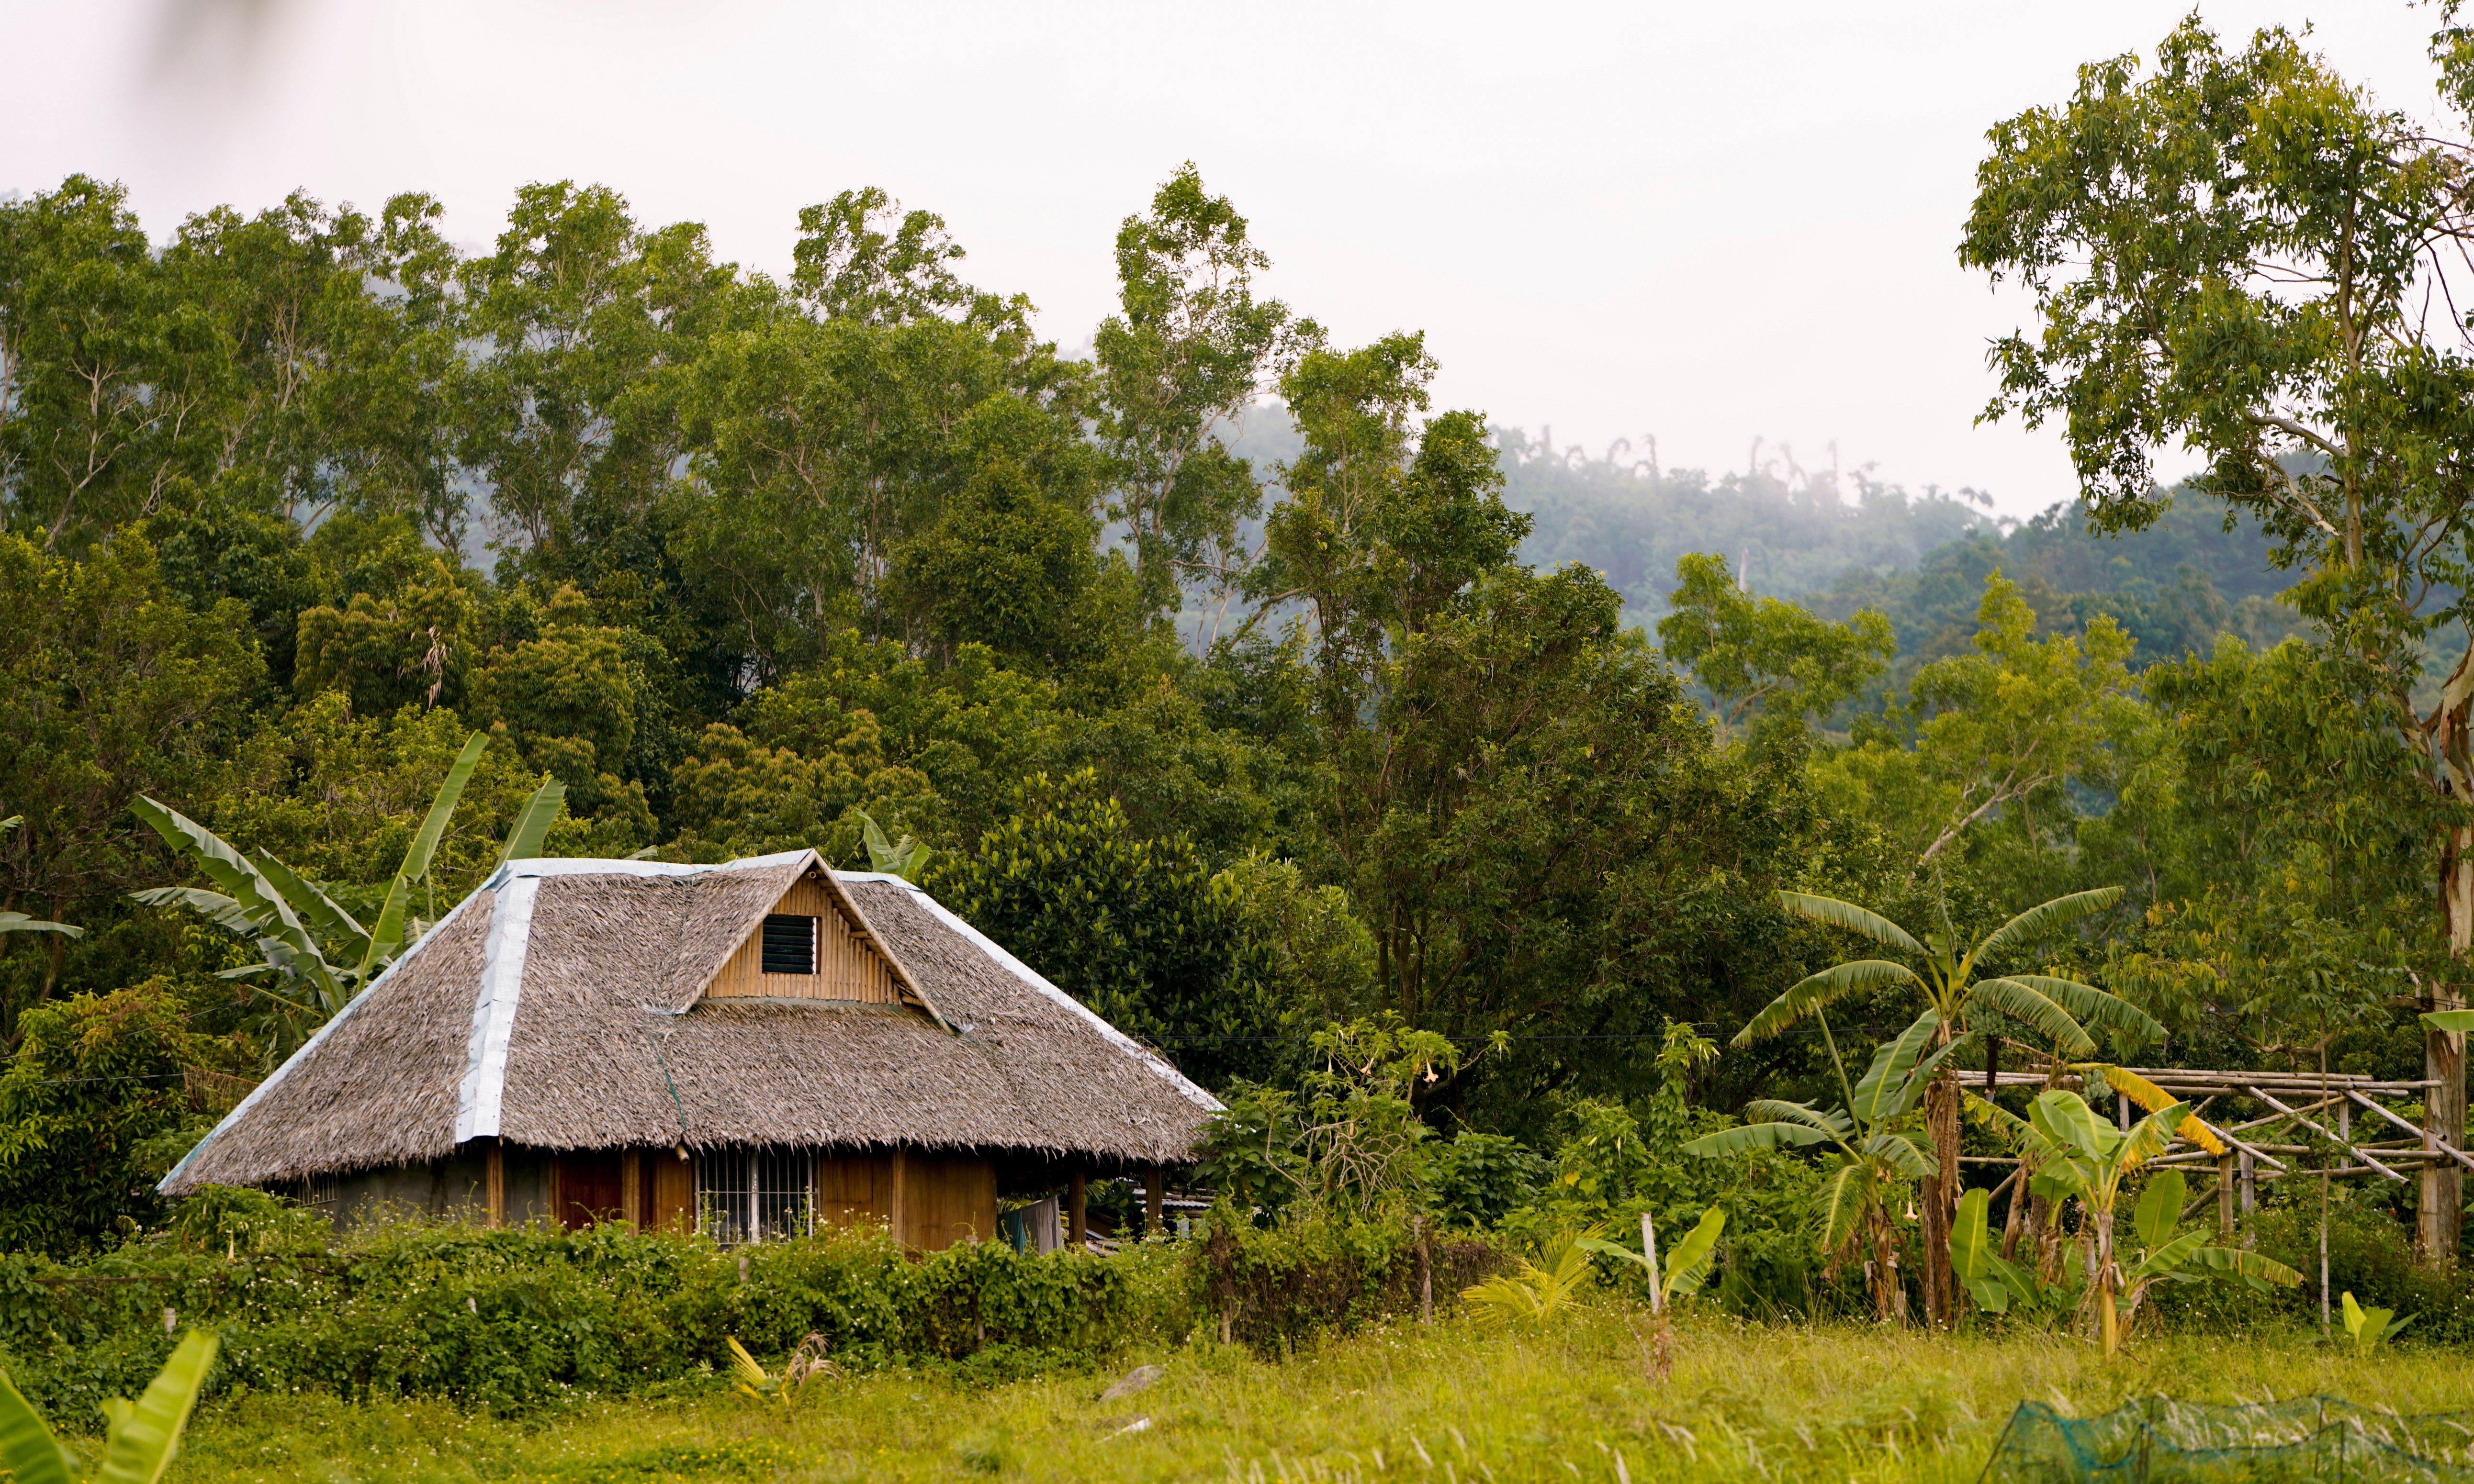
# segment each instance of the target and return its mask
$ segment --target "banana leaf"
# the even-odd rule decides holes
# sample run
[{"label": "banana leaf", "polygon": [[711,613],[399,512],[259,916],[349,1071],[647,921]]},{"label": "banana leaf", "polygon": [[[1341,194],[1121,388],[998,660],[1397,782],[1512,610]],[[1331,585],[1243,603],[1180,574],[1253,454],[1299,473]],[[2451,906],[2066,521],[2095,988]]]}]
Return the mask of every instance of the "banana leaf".
[{"label": "banana leaf", "polygon": [[192,1330],[184,1336],[164,1367],[134,1403],[117,1399],[106,1404],[109,1424],[103,1457],[94,1477],[106,1484],[158,1484],[177,1453],[180,1438],[206,1379],[217,1349],[216,1337]]},{"label": "banana leaf", "polygon": [[567,790],[563,782],[551,778],[526,801],[509,829],[506,842],[498,858],[498,863],[538,857],[547,831],[561,811]]},{"label": "banana leaf", "polygon": [[8,1468],[14,1484],[73,1484],[77,1472],[75,1461],[59,1442],[42,1417],[22,1396],[4,1373],[0,1373],[0,1465]]},{"label": "banana leaf", "polygon": [[2112,905],[2122,897],[2122,888],[2114,885],[2067,895],[2030,908],[2008,921],[1979,942],[1969,956],[1971,962],[2032,942],[2044,933]]},{"label": "banana leaf", "polygon": [[1922,956],[1926,951],[1924,946],[1898,925],[1865,908],[1831,898],[1783,891],[1778,894],[1781,904],[1786,911],[1808,920],[1856,932],[1885,945]]}]

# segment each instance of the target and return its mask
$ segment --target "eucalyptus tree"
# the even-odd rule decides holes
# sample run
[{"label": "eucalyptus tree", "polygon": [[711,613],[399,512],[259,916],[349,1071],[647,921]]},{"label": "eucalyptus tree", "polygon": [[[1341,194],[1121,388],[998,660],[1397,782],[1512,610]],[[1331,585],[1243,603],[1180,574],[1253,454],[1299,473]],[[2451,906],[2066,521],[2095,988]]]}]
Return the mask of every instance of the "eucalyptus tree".
[{"label": "eucalyptus tree", "polygon": [[636,222],[624,198],[608,188],[559,180],[522,186],[493,252],[465,261],[457,271],[465,333],[477,349],[455,379],[461,463],[489,482],[497,534],[547,569],[592,582],[593,551],[648,519],[669,489],[686,447],[674,385],[732,307],[736,270],[714,259],[703,227],[688,222],[649,230]]},{"label": "eucalyptus tree", "polygon": [[[2279,28],[2230,51],[2194,16],[2166,37],[2147,71],[2129,54],[2086,65],[2072,98],[1998,123],[1960,249],[1962,262],[2026,289],[2039,322],[1997,343],[1991,357],[2002,384],[1984,416],[2063,425],[2091,518],[2104,530],[2139,530],[2157,518],[2152,450],[2184,444],[2208,461],[2195,490],[2257,519],[2298,578],[2289,597],[2365,671],[2363,682],[2413,752],[2431,762],[2401,789],[2394,815],[2422,814],[2436,878],[2426,941],[2439,969],[2426,988],[2427,1005],[2445,1009],[2464,999],[2462,962],[2474,948],[2474,649],[2451,666],[2427,710],[2416,700],[2427,658],[2444,631],[2465,631],[2474,608],[2474,333],[2463,318],[2474,245],[2474,148],[2462,137],[2474,111],[2474,37],[2448,5],[2433,48],[2447,122],[2438,126],[2382,106]],[[2450,1260],[2462,1209],[2462,1176],[2452,1164],[2423,1176],[2417,1244],[2427,1260]],[[2451,1143],[2462,1142],[2463,1037],[2435,1028],[2426,1037],[2426,1072],[2440,1088],[2434,1111]]]},{"label": "eucalyptus tree", "polygon": [[1201,579],[1233,591],[1243,563],[1238,522],[1259,511],[1260,491],[1249,462],[1229,455],[1219,434],[1253,403],[1270,362],[1318,334],[1310,323],[1296,323],[1284,302],[1253,295],[1252,276],[1270,266],[1270,257],[1249,240],[1248,224],[1225,197],[1210,196],[1190,160],[1156,190],[1149,215],[1127,217],[1115,242],[1122,308],[1095,330],[1097,433],[1113,465],[1113,517],[1128,523],[1149,604],[1174,608],[1179,583]]},{"label": "eucalyptus tree", "polygon": [[[2029,909],[1973,941],[1953,924],[1945,905],[1935,927],[1918,936],[1862,906],[1809,894],[1780,892],[1779,902],[1788,913],[1872,940],[1907,957],[1907,963],[1873,958],[1847,961],[1800,979],[1755,1017],[1735,1038],[1734,1045],[1747,1046],[1853,995],[1912,989],[1923,1005],[1908,1033],[1927,1027],[1933,1044],[1947,1049],[1964,1034],[2017,1021],[2045,1036],[2058,1055],[2086,1058],[2097,1048],[2090,1027],[2140,1041],[2163,1035],[2156,1020],[2124,999],[2075,980],[2037,972],[1983,972],[1982,966],[2023,953],[2055,931],[2109,905],[2121,896],[2121,888],[2108,887],[2063,896]],[[1921,1199],[1925,1238],[1924,1297],[1932,1323],[1948,1323],[1957,1295],[1949,1261],[1949,1233],[1958,1189],[1959,1088],[1945,1074],[1921,1092],[1928,1135],[1938,1161],[1924,1178]]]}]

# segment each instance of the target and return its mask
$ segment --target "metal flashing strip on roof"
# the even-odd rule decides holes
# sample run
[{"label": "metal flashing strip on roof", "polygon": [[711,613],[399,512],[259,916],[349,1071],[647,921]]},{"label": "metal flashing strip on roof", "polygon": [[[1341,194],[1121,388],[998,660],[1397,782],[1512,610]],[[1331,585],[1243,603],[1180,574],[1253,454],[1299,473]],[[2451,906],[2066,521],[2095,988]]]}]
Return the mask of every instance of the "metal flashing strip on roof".
[{"label": "metal flashing strip on roof", "polygon": [[510,875],[542,877],[586,874],[609,874],[649,876],[675,876],[772,868],[795,863],[815,853],[802,848],[763,856],[741,858],[722,863],[678,863],[625,859],[569,858],[532,858],[503,864],[483,886],[492,888]]},{"label": "metal flashing strip on roof", "polygon": [[316,1049],[357,1010],[372,999],[376,991],[414,956],[414,952],[452,922],[478,893],[473,893],[457,901],[446,915],[430,925],[325,1023],[242,1099],[156,1184],[160,1192],[231,1126],[243,1118],[261,1098],[273,1090],[293,1068],[310,1062]]},{"label": "metal flashing strip on roof", "polygon": [[892,874],[834,872],[837,881],[885,883],[901,886],[936,919],[965,938],[1019,980],[1052,1001],[1079,1017],[1112,1044],[1137,1058],[1190,1101],[1211,1112],[1223,1111],[1225,1105],[1185,1077],[1157,1053],[1136,1041],[1008,952],[912,882]]},{"label": "metal flashing strip on roof", "polygon": [[459,1145],[474,1137],[498,1136],[500,1129],[507,1059],[540,882],[546,872],[515,869],[512,863],[491,878],[497,898],[488,933],[476,993],[465,1072],[460,1082],[453,1141]]}]

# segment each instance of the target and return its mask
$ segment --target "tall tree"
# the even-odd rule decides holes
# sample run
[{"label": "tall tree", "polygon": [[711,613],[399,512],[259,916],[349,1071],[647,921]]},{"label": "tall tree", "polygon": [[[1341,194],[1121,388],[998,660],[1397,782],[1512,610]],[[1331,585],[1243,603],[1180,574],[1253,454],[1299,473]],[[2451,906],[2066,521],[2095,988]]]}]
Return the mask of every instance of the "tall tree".
[{"label": "tall tree", "polygon": [[486,348],[461,379],[462,461],[490,481],[492,513],[501,536],[556,575],[570,575],[594,538],[643,519],[668,487],[683,448],[670,383],[694,357],[728,302],[734,269],[714,261],[703,227],[688,222],[648,232],[636,224],[623,198],[605,187],[563,181],[523,186],[494,253],[465,263],[460,274],[471,332]]},{"label": "tall tree", "polygon": [[1897,651],[1889,619],[1871,610],[1858,610],[1847,624],[1832,623],[1795,604],[1751,594],[1740,586],[1721,555],[1693,552],[1678,560],[1670,615],[1658,623],[1658,634],[1669,658],[1686,667],[1713,698],[1718,736],[1723,743],[1762,716],[1800,730],[1808,716],[1826,717],[1856,694]]},{"label": "tall tree", "polygon": [[[236,747],[261,670],[240,604],[228,599],[202,614],[164,590],[151,548],[132,535],[93,547],[85,562],[43,553],[26,538],[0,535],[0,808],[23,816],[23,827],[0,833],[0,912],[38,903],[47,919],[72,922],[94,898],[138,884],[157,869],[133,834],[128,801],[141,790],[193,791],[213,780]],[[45,998],[59,982],[63,940],[54,933],[43,949],[51,956],[34,998]],[[0,941],[0,951],[22,952],[23,933]]]},{"label": "tall tree", "polygon": [[1116,498],[1107,514],[1128,523],[1147,600],[1156,609],[1176,607],[1180,584],[1200,579],[1233,592],[1240,570],[1239,521],[1258,513],[1261,494],[1249,463],[1228,453],[1221,432],[1254,401],[1264,370],[1293,332],[1290,311],[1280,300],[1254,298],[1252,278],[1271,259],[1248,240],[1248,224],[1225,197],[1210,196],[1190,160],[1156,190],[1150,214],[1126,218],[1115,244],[1122,310],[1103,322],[1093,337],[1100,398],[1097,431],[1114,465]]},{"label": "tall tree", "polygon": [[[1985,415],[2064,422],[2092,519],[2109,530],[2138,530],[2157,517],[2150,450],[2184,443],[2210,461],[2197,488],[2256,517],[2277,542],[2277,561],[2304,572],[2292,596],[2361,664],[2413,751],[2434,760],[2418,786],[2474,798],[2474,648],[2452,668],[2428,712],[2413,702],[2432,636],[2473,619],[2474,356],[2455,314],[2432,306],[2465,301],[2464,252],[2474,242],[2474,201],[2462,187],[2474,152],[2371,100],[2283,30],[2266,30],[2233,52],[2193,17],[2165,39],[2147,76],[2132,55],[2087,65],[2072,99],[1997,124],[1959,253],[1966,264],[2021,282],[2034,298],[2041,328],[2000,341],[1992,354],[2003,385]],[[2438,909],[2429,936],[2457,965],[2433,983],[2434,1007],[2461,1004],[2474,932],[2474,817],[2457,808],[2435,840]],[[2423,1176],[2417,1243],[2427,1259],[2453,1260],[2462,1221],[2462,1178],[2453,1165]],[[2433,1030],[2425,1053],[2442,1128],[2462,1145],[2464,1116],[2463,1037]],[[2474,108],[2474,34],[2451,24],[2434,39],[2443,100],[2462,117]]]},{"label": "tall tree", "polygon": [[[1775,906],[1736,897],[1742,877],[1764,875],[1776,835],[1791,835],[1803,793],[1794,768],[1752,778],[1741,756],[1720,755],[1671,671],[1619,619],[1621,598],[1595,572],[1572,565],[1542,575],[1512,560],[1527,519],[1503,505],[1494,455],[1478,414],[1455,411],[1417,425],[1432,366],[1418,337],[1400,334],[1356,351],[1310,350],[1281,385],[1306,445],[1281,471],[1289,494],[1266,518],[1266,557],[1251,578],[1259,602],[1301,607],[1300,642],[1322,766],[1312,868],[1351,894],[1374,941],[1374,1002],[1419,1027],[1460,1037],[1551,1024],[1580,1029],[1650,1030],[1703,973],[1725,919],[1776,918]],[[1456,1100],[1467,1092],[1457,1073],[1426,1093]],[[1527,1074],[1556,1080],[1569,1071],[1544,1065]]]}]

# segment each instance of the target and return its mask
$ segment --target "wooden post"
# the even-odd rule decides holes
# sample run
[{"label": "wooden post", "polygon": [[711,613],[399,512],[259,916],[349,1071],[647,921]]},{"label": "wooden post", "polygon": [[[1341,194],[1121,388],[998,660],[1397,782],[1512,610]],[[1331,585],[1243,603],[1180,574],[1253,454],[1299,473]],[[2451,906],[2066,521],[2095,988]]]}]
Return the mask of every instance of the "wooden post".
[{"label": "wooden post", "polygon": [[2235,1229],[2236,1194],[2236,1160],[2234,1154],[2228,1153],[2219,1159],[2217,1195],[2220,1236],[2230,1238]]},{"label": "wooden post", "polygon": [[2244,1229],[2243,1245],[2246,1250],[2254,1243],[2254,1218],[2257,1208],[2257,1186],[2255,1159],[2248,1151],[2239,1153],[2239,1206]]},{"label": "wooden post", "polygon": [[892,1153],[890,1162],[891,1188],[889,1194],[887,1219],[894,1238],[899,1245],[913,1246],[910,1228],[910,1210],[908,1151],[898,1147]]},{"label": "wooden post", "polygon": [[505,1192],[503,1148],[499,1140],[494,1137],[488,1143],[485,1158],[485,1199],[487,1227],[493,1230],[501,1229],[505,1224]]},{"label": "wooden post", "polygon": [[[2442,1142],[2454,1151],[2466,1147],[2466,1041],[2463,1031],[2424,1031],[2422,1035],[2422,1074],[2438,1085],[2422,1089],[2422,1147],[2436,1156],[2422,1161],[2422,1188],[2414,1205],[2414,1257],[2431,1266],[2452,1266],[2457,1259],[2457,1228],[2464,1209],[2464,1176],[2455,1161],[2436,1157]],[[2449,947],[2464,956],[2464,908],[2458,904],[2449,923]],[[2453,898],[2461,898],[2474,882],[2463,860],[2451,874]],[[2461,1009],[2462,1001],[2446,994],[2432,994],[2432,1009]]]},{"label": "wooden post", "polygon": [[1154,1164],[1146,1174],[1146,1222],[1144,1235],[1148,1237],[1164,1233],[1164,1169]]},{"label": "wooden post", "polygon": [[1069,1230],[1067,1235],[1067,1244],[1078,1249],[1087,1250],[1085,1231],[1086,1208],[1086,1174],[1079,1165],[1072,1171],[1069,1188]]},{"label": "wooden post", "polygon": [[1640,1216],[1641,1231],[1650,1283],[1650,1304],[1653,1315],[1662,1313],[1662,1287],[1660,1281],[1659,1261],[1652,1214],[1644,1209]]},{"label": "wooden post", "polygon": [[620,1178],[621,1184],[620,1217],[634,1230],[643,1231],[645,1221],[642,1190],[642,1157],[638,1151],[628,1150],[622,1153],[620,1160]]},{"label": "wooden post", "polygon": [[1432,1265],[1425,1215],[1421,1213],[1413,1218],[1420,1290],[1420,1307],[1421,1323],[1432,1324]]}]

